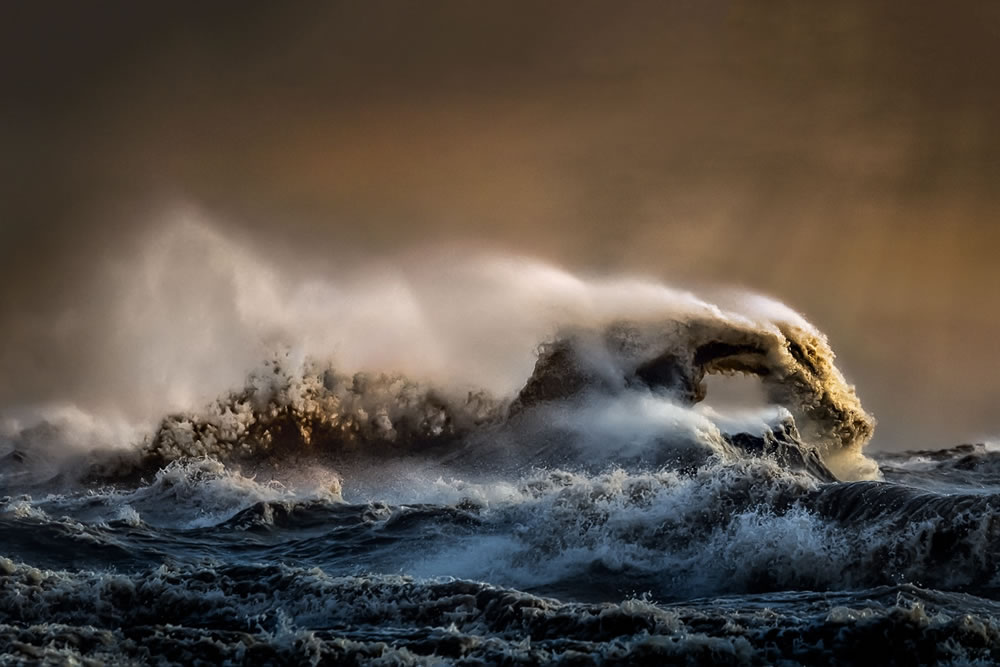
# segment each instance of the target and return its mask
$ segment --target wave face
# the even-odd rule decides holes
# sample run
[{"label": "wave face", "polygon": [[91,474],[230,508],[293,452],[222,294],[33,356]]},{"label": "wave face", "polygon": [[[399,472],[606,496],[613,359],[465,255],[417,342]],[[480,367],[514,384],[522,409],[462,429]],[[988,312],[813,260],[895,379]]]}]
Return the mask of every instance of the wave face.
[{"label": "wave face", "polygon": [[[1000,453],[991,445],[873,456],[864,452],[875,423],[837,367],[826,337],[798,315],[774,302],[748,300],[735,310],[646,285],[641,307],[592,306],[632,291],[588,286],[588,305],[538,337],[519,382],[478,385],[475,359],[466,382],[438,357],[361,371],[288,348],[274,356],[244,382],[199,409],[165,401],[165,415],[146,428],[69,406],[8,422],[0,436],[0,650],[3,662],[196,663],[494,664],[779,663],[987,664],[1000,661]],[[759,391],[758,401],[724,407],[714,403],[708,376],[745,374]],[[564,275],[549,284],[576,285]]]}]

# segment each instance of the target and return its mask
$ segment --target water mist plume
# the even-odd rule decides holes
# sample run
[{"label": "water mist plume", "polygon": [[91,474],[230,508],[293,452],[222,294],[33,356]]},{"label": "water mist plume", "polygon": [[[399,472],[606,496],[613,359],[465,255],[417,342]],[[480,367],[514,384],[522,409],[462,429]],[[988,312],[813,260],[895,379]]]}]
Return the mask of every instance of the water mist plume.
[{"label": "water mist plume", "polygon": [[[149,435],[124,443],[103,442],[100,449],[116,449],[114,460],[160,467],[182,456],[254,457],[270,451],[384,450],[410,453],[501,424],[531,407],[543,423],[547,404],[571,402],[584,409],[628,392],[649,392],[685,407],[704,399],[706,374],[744,372],[760,377],[770,402],[790,409],[807,441],[840,477],[877,475],[862,449],[872,435],[874,422],[834,364],[834,355],[824,336],[792,309],[758,295],[730,296],[726,309],[690,293],[638,278],[583,278],[534,260],[495,253],[465,252],[445,263],[442,249],[376,262],[364,272],[338,276],[336,269],[302,280],[251,249],[235,243],[189,210],[152,242],[135,267],[119,268],[106,321],[108,349],[93,350],[95,358],[115,360],[102,374],[115,380],[89,389],[122,412],[139,405],[133,416]],[[7,456],[36,460],[79,459],[81,446],[62,448],[58,430],[41,445],[23,433],[37,433],[37,421],[6,428]],[[237,390],[250,369],[275,350],[284,351]],[[61,402],[73,406],[79,397],[66,395]],[[120,281],[124,273],[139,279]]]}]

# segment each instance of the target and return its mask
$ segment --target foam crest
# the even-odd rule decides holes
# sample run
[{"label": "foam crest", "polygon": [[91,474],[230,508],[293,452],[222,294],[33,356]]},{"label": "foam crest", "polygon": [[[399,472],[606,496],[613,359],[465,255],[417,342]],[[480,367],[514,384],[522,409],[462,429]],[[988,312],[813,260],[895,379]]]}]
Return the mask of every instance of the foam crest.
[{"label": "foam crest", "polygon": [[307,499],[318,499],[327,502],[339,502],[341,490],[339,478],[331,474],[320,480],[314,478],[293,488],[274,480],[260,481],[227,468],[216,460],[206,458],[172,462],[157,473],[151,483],[109,499],[126,521],[140,517],[147,523],[188,529],[215,526],[257,503],[274,503]]}]

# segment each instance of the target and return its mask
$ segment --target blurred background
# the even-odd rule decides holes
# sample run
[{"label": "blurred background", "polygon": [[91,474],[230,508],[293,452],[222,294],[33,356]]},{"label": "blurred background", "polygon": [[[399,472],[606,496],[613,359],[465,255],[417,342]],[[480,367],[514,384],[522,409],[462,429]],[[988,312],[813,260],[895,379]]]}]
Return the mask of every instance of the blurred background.
[{"label": "blurred background", "polygon": [[0,17],[0,405],[86,394],[98,363],[85,352],[101,334],[98,277],[135,252],[177,201],[198,205],[228,233],[303,275],[440,243],[468,244],[532,255],[584,273],[637,273],[685,286],[734,285],[761,291],[793,305],[826,332],[865,404],[880,420],[878,447],[896,448],[947,446],[1000,433],[1000,264],[1000,2],[851,0],[827,3],[678,0],[651,3],[406,1],[326,2],[40,2],[4,4]]}]

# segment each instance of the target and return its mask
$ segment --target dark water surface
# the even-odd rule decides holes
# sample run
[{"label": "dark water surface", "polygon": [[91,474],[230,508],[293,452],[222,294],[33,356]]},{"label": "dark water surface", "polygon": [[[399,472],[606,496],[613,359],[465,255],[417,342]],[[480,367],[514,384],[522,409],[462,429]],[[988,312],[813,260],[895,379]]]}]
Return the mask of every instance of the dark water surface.
[{"label": "dark water surface", "polygon": [[305,663],[470,664],[731,662],[748,664],[862,662],[905,664],[988,664],[1000,659],[1000,580],[995,557],[1000,546],[1000,452],[983,445],[935,452],[885,455],[879,461],[884,481],[835,482],[769,452],[707,456],[698,462],[511,467],[504,475],[405,459],[357,468],[351,478],[317,461],[291,461],[281,483],[211,458],[179,458],[144,481],[86,486],[58,493],[42,487],[0,499],[0,659],[5,663]]}]

